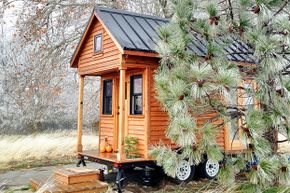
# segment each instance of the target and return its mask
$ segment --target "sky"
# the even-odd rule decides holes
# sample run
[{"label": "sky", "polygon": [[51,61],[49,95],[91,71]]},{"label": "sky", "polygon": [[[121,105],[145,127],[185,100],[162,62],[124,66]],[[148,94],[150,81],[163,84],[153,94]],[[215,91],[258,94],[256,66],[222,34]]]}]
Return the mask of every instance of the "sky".
[{"label": "sky", "polygon": [[[16,20],[17,22],[18,13],[19,13],[21,9],[22,3],[23,2],[19,1],[11,4],[9,8],[3,8],[5,9],[4,11],[3,22],[1,26],[1,30],[0,32],[2,37],[4,37],[7,41],[7,39],[11,39],[13,36],[13,31],[15,30]],[[0,6],[2,6],[1,3]]]}]

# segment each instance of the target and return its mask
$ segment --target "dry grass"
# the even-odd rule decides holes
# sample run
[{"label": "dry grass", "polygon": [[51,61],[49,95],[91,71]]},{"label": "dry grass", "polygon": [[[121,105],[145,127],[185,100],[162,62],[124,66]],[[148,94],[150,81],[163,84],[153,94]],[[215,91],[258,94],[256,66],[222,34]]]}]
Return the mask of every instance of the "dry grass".
[{"label": "dry grass", "polygon": [[[6,168],[10,168],[12,164],[15,165],[15,163],[27,162],[45,160],[58,160],[76,156],[75,155],[76,145],[76,132],[70,132],[60,132],[40,134],[25,136],[0,136],[0,150],[1,154],[0,159],[0,169]],[[96,149],[98,145],[98,136],[88,135],[83,135],[83,143],[84,149]]]}]

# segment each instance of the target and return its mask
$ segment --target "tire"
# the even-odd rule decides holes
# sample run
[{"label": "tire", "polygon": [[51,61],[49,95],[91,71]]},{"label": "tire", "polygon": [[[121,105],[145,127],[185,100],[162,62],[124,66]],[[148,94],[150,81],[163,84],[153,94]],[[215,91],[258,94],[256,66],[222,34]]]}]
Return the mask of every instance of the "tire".
[{"label": "tire", "polygon": [[177,184],[190,182],[194,178],[195,170],[195,166],[190,164],[187,160],[181,160],[176,168],[174,181],[177,183]]},{"label": "tire", "polygon": [[201,177],[203,177],[209,179],[214,179],[218,174],[220,169],[219,164],[219,162],[217,161],[213,161],[206,159],[204,162],[200,163],[199,168],[200,173]]}]

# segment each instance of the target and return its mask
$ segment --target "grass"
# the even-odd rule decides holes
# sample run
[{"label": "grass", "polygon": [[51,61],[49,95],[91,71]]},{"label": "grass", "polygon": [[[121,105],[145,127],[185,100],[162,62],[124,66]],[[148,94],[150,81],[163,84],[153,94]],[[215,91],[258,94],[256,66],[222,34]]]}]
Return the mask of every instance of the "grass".
[{"label": "grass", "polygon": [[[61,132],[39,134],[24,136],[0,136],[0,150],[1,154],[0,159],[0,170],[13,169],[34,167],[48,165],[54,165],[64,163],[68,163],[75,162],[76,148],[76,132],[72,131],[66,132],[61,131]],[[98,145],[98,136],[88,135],[83,135],[83,143],[84,149],[96,149]]]}]

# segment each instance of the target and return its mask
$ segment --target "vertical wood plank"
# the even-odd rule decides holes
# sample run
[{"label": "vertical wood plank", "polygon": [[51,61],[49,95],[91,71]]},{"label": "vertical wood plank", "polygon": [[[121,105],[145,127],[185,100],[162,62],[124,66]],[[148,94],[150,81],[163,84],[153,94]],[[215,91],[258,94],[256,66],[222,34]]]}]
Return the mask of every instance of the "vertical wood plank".
[{"label": "vertical wood plank", "polygon": [[149,66],[148,68],[145,69],[144,85],[144,92],[143,96],[145,97],[145,107],[144,111],[145,119],[145,147],[144,158],[147,159],[148,157],[149,144],[150,138],[149,140],[150,134],[150,74],[151,70]]},{"label": "vertical wood plank", "polygon": [[230,147],[230,139],[229,135],[230,136],[229,132],[230,128],[230,124],[229,126],[230,123],[226,123],[224,127],[224,145],[225,151],[229,151]]},{"label": "vertical wood plank", "polygon": [[125,126],[124,131],[125,129],[124,133],[124,137],[128,136],[128,120],[129,110],[128,97],[125,101],[125,122],[124,126],[125,124],[124,128]]},{"label": "vertical wood plank", "polygon": [[112,89],[113,94],[113,98],[112,111],[114,118],[113,137],[113,149],[115,152],[118,148],[118,91],[119,93],[118,89],[119,85],[118,80],[116,76],[113,76],[113,91]]},{"label": "vertical wood plank", "polygon": [[120,68],[120,73],[119,92],[119,125],[118,130],[119,128],[118,137],[118,150],[117,159],[120,160],[122,159],[123,151],[124,138],[125,116],[125,89],[126,69],[124,68]]},{"label": "vertical wood plank", "polygon": [[83,103],[84,87],[84,76],[79,76],[79,92],[78,109],[78,124],[77,141],[77,152],[82,152],[83,148],[82,143],[82,134],[83,118]]}]

